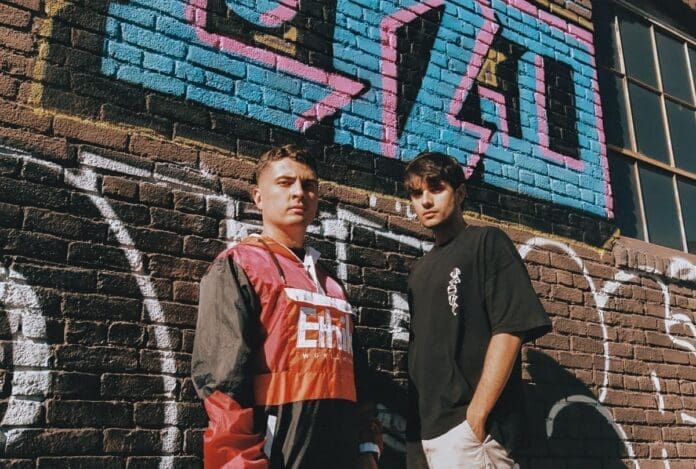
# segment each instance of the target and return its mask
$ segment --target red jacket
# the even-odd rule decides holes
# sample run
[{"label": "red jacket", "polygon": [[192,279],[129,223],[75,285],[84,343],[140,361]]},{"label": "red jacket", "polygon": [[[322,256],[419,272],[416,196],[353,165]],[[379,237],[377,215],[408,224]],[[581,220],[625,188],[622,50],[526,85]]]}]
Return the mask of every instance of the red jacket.
[{"label": "red jacket", "polygon": [[345,467],[354,467],[360,430],[371,442],[379,439],[372,416],[359,414],[355,409],[356,394],[352,340],[354,316],[341,285],[316,263],[319,254],[311,249],[302,261],[286,247],[268,238],[252,236],[219,255],[201,282],[198,320],[192,362],[192,374],[195,387],[204,402],[211,423],[204,436],[205,467],[263,468],[268,467],[319,467],[325,463],[337,468],[336,461],[345,461]]}]

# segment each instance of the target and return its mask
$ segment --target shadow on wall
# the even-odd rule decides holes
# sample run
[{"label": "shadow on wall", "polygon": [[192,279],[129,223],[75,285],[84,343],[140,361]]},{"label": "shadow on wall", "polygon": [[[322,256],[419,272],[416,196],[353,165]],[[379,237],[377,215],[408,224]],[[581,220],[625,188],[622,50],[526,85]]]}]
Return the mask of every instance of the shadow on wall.
[{"label": "shadow on wall", "polygon": [[627,467],[622,458],[628,457],[624,446],[610,414],[600,403],[588,387],[549,356],[536,350],[527,349],[525,367],[531,378],[531,382],[526,382],[527,416],[528,425],[525,446],[517,458],[523,468],[561,468],[570,467],[566,461],[573,460],[572,466],[577,467],[617,469]]}]

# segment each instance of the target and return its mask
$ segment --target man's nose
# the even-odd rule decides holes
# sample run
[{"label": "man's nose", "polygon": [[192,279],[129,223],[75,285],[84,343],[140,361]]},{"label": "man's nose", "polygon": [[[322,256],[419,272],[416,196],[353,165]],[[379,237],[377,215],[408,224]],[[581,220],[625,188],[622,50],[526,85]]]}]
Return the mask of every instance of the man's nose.
[{"label": "man's nose", "polygon": [[433,201],[432,194],[431,195],[429,191],[424,191],[421,196],[421,204],[425,207],[429,207],[433,205]]},{"label": "man's nose", "polygon": [[304,188],[302,184],[302,181],[298,179],[291,186],[291,194],[294,196],[302,197],[304,193]]}]

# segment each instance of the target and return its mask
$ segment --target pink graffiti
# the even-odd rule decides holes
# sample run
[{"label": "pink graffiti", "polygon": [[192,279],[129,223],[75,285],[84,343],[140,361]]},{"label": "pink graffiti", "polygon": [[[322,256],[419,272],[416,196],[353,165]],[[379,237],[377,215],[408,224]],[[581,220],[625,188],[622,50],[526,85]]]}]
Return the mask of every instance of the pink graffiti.
[{"label": "pink graffiti", "polygon": [[[473,55],[466,72],[458,86],[452,99],[447,117],[450,124],[479,136],[477,151],[469,158],[465,172],[469,176],[478,163],[490,142],[492,132],[486,128],[460,120],[457,116],[473,85],[499,26],[496,21],[488,0],[477,0],[483,14],[484,22],[476,37]],[[607,215],[613,218],[613,209],[601,109],[594,57],[593,37],[591,33],[571,24],[566,21],[538,8],[526,0],[502,0],[505,4],[542,21],[564,34],[573,37],[584,45],[592,57],[593,79],[593,101],[595,112],[601,166],[603,173]],[[549,148],[548,123],[545,109],[546,104],[545,81],[543,70],[543,59],[537,55],[535,64],[536,80],[535,101],[539,131],[539,144],[542,156],[564,163],[567,167],[577,171],[583,171],[586,162],[555,152]],[[490,90],[479,86],[480,95],[495,102],[501,122],[501,129],[504,133],[503,142],[508,141],[505,103]],[[387,129],[387,121],[385,117],[385,129]],[[390,148],[391,154],[396,152]],[[390,134],[385,130],[385,136]],[[385,112],[385,116],[392,117]]]},{"label": "pink graffiti", "polygon": [[273,9],[268,11],[261,15],[261,21],[266,25],[270,27],[277,27],[292,19],[296,16],[299,6],[299,0],[285,0],[285,5],[282,4]]},{"label": "pink graffiti", "polygon": [[388,157],[396,158],[397,142],[397,69],[396,65],[397,57],[397,30],[401,27],[433,9],[443,5],[445,0],[425,0],[421,3],[404,8],[383,19],[380,24],[381,36],[381,64],[383,105],[382,110],[383,129],[382,142],[382,153]]},{"label": "pink graffiti", "polygon": [[538,8],[525,0],[502,0],[507,4],[538,18],[548,24],[553,28],[560,30],[563,34],[567,34],[579,41],[586,47],[591,59],[590,65],[593,70],[592,84],[593,92],[593,100],[596,119],[596,128],[598,135],[598,141],[600,153],[600,166],[602,167],[606,205],[606,213],[609,218],[613,218],[613,201],[610,180],[609,168],[606,150],[605,135],[604,131],[595,60],[594,58],[595,50],[593,43],[593,36],[591,32],[556,17]]},{"label": "pink graffiti", "polygon": [[230,37],[206,31],[208,0],[189,0],[186,11],[186,19],[193,25],[199,39],[203,42],[218,49],[235,55],[239,55],[297,77],[309,80],[327,87],[332,91],[321,100],[313,105],[296,119],[295,125],[298,130],[304,131],[324,118],[333,114],[350,103],[352,99],[362,92],[365,86],[356,80],[303,63],[299,61],[268,50],[252,46]]},{"label": "pink graffiti", "polygon": [[461,110],[466,99],[483,64],[486,55],[491,46],[499,26],[496,21],[493,10],[488,5],[488,0],[476,0],[483,11],[484,22],[477,34],[473,53],[465,74],[456,89],[447,114],[448,121],[451,125],[478,135],[479,139],[476,151],[470,156],[464,169],[466,177],[470,177],[490,142],[492,135],[492,131],[485,127],[461,120],[457,116]]},{"label": "pink graffiti", "polygon": [[505,99],[502,93],[496,91],[479,85],[478,88],[479,96],[493,102],[495,105],[499,120],[499,131],[501,134],[503,145],[505,147],[509,146],[509,136],[507,116],[507,109]]}]

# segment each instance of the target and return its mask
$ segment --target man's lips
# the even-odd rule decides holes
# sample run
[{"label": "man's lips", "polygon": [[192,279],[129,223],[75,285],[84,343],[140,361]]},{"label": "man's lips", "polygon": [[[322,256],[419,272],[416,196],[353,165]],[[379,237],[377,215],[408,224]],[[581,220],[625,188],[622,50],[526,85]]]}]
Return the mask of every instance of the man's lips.
[{"label": "man's lips", "polygon": [[429,218],[436,215],[438,213],[435,211],[425,211],[422,216],[425,218]]}]

